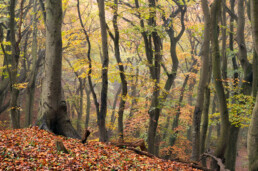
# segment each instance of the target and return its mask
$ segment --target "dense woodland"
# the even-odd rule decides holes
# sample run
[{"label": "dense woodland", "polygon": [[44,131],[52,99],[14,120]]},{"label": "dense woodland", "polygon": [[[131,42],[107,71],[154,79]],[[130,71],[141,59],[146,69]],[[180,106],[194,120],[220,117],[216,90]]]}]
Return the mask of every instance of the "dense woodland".
[{"label": "dense woodland", "polygon": [[91,132],[88,140],[127,145],[140,141],[146,143],[147,150],[146,154],[172,160],[177,158],[187,161],[194,161],[207,168],[237,170],[258,170],[258,100],[257,96],[258,87],[258,0],[253,0],[0,0],[0,126],[2,130],[26,128],[36,126],[58,135],[78,139],[82,138],[85,130]]}]

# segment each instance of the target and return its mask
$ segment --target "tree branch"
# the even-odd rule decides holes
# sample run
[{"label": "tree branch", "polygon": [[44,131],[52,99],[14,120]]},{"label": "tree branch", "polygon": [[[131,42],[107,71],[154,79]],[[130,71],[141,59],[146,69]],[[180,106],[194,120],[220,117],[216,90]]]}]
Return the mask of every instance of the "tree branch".
[{"label": "tree branch", "polygon": [[201,156],[207,156],[213,158],[215,160],[216,160],[217,163],[220,168],[220,171],[231,171],[227,169],[226,170],[225,166],[220,158],[218,158],[213,155],[208,153],[205,153]]}]

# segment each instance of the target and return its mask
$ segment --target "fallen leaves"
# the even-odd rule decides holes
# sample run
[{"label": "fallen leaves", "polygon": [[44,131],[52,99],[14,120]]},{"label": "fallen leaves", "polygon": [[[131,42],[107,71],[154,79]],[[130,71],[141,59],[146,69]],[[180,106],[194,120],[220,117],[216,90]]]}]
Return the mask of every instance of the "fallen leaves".
[{"label": "fallen leaves", "polygon": [[[177,162],[167,161],[156,158],[150,158],[146,156],[139,155],[127,149],[121,149],[117,147],[103,143],[90,141],[86,144],[82,144],[80,140],[72,139],[68,139],[64,137],[54,135],[43,130],[39,130],[36,126],[32,128],[0,131],[0,169],[9,170],[62,170],[66,169],[73,170],[198,170],[192,168],[188,165]],[[67,149],[69,154],[62,153],[57,151],[55,144],[57,140],[62,142]]]}]

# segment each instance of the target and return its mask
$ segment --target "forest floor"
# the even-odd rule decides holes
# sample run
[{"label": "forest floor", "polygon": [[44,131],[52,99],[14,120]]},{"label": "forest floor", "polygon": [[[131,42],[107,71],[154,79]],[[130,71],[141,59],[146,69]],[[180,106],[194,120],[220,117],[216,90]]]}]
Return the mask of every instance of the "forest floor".
[{"label": "forest floor", "polygon": [[248,171],[248,162],[247,149],[244,147],[243,147],[238,150],[238,154],[236,159],[236,163],[235,170],[238,171]]},{"label": "forest floor", "polygon": [[[60,136],[56,136],[51,133],[41,130],[36,127],[13,130],[6,130],[0,131],[0,170],[65,170],[63,169],[72,170],[188,170],[198,170],[193,168],[188,164],[171,161],[167,161],[154,157],[151,158],[146,156],[137,154],[131,150],[118,148],[118,147],[94,141],[90,141],[83,145],[79,140],[67,138]],[[69,153],[69,154],[57,151],[55,143],[57,141],[62,141]]]}]

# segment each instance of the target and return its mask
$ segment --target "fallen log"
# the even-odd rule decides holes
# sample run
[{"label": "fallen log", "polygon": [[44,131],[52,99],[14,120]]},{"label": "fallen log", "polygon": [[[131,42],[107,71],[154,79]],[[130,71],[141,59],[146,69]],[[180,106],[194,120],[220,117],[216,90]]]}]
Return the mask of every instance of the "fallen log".
[{"label": "fallen log", "polygon": [[203,153],[202,156],[206,156],[210,157],[215,160],[220,168],[220,171],[231,171],[227,169],[226,170],[225,166],[220,158],[218,158],[215,156],[211,154],[207,153]]},{"label": "fallen log", "polygon": [[[146,148],[144,140],[138,140],[140,141],[132,142],[111,142],[110,144],[118,147],[121,148],[127,149],[136,153],[140,155],[143,155],[152,158],[157,158],[161,159],[165,161],[171,161],[178,162],[189,165],[190,166],[193,168],[202,170],[207,171],[212,171],[212,170],[198,165],[198,163],[184,161],[179,159],[172,159],[166,160],[156,156],[152,154],[147,152],[147,148]],[[141,150],[136,149],[136,147],[140,147]]]},{"label": "fallen log", "polygon": [[157,157],[145,151],[141,151],[131,147],[127,147],[126,149],[133,151],[138,154],[140,155],[144,155],[149,157],[152,158]]},{"label": "fallen log", "polygon": [[145,146],[145,141],[143,140],[137,140],[139,141],[131,142],[111,142],[111,144],[121,148],[129,147],[133,147],[135,148],[139,147],[141,150],[142,151],[147,151],[146,144]]}]

